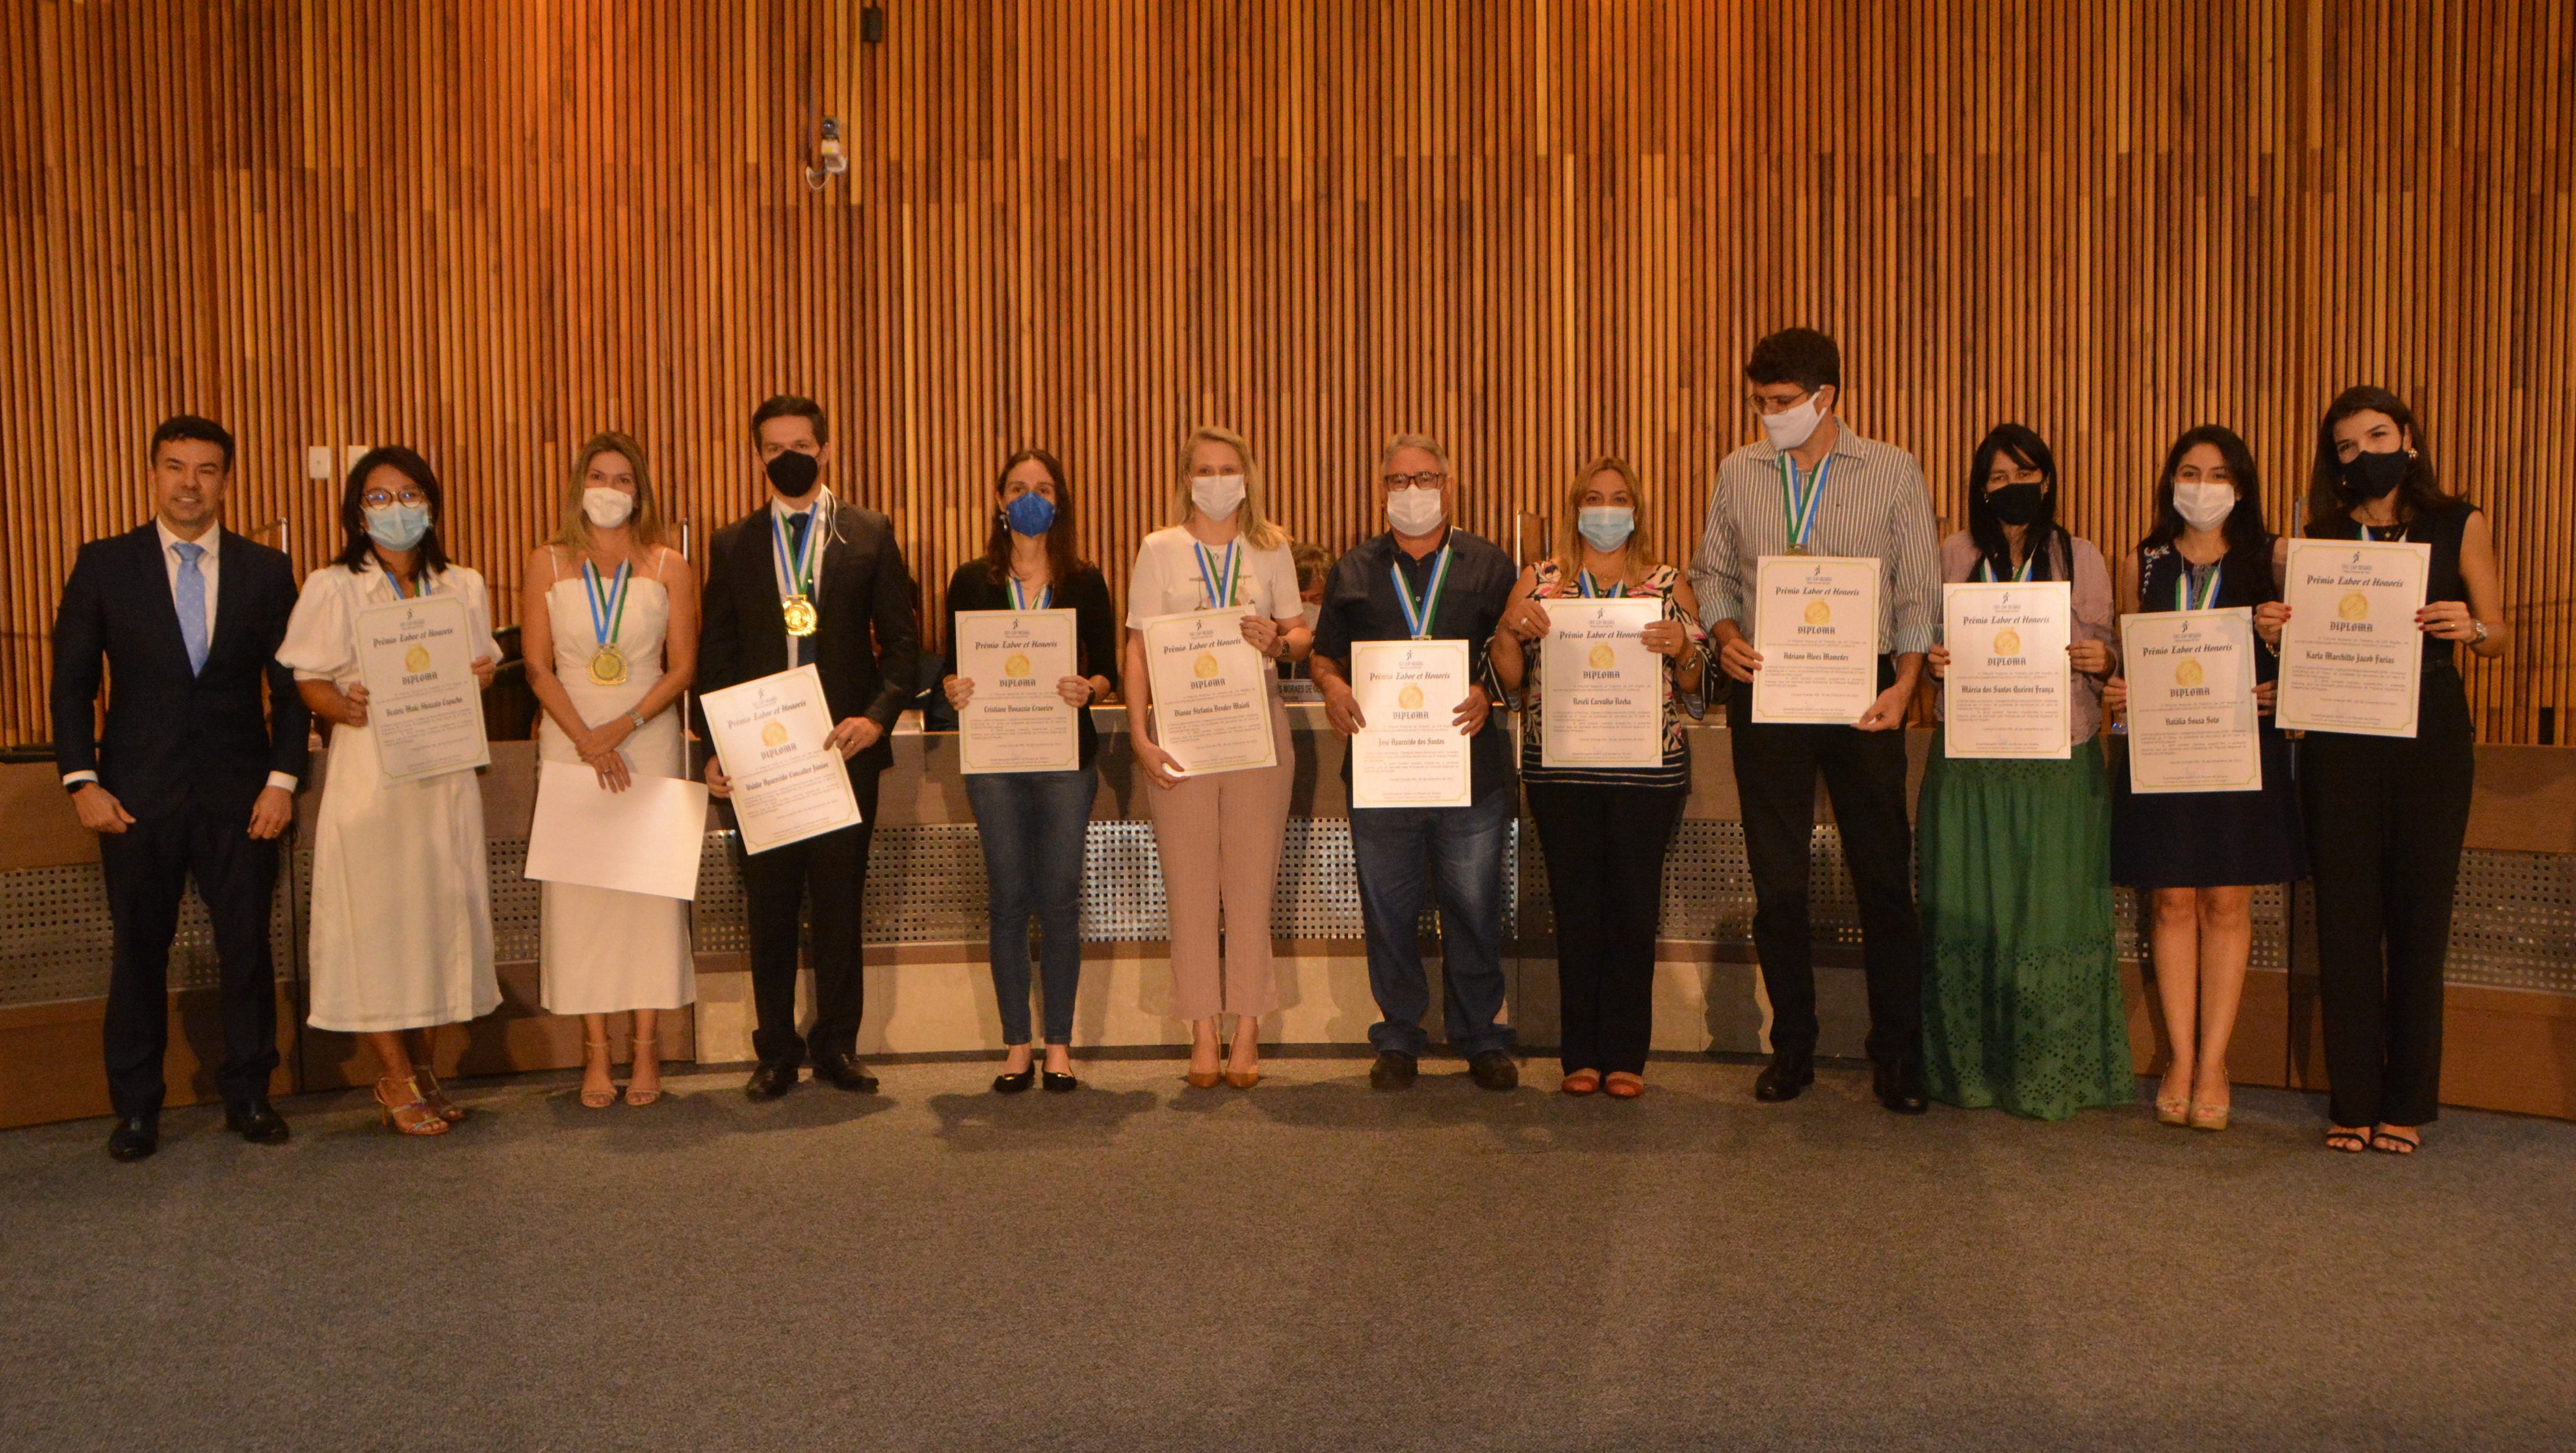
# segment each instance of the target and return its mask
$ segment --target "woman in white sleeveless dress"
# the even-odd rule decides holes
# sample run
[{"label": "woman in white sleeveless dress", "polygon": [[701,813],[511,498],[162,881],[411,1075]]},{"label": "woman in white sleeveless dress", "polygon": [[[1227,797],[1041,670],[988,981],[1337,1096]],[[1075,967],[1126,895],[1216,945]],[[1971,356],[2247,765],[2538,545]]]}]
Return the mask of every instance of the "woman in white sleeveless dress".
[{"label": "woman in white sleeveless dress", "polygon": [[[359,616],[371,608],[419,598],[460,598],[466,609],[471,666],[479,686],[489,686],[497,657],[484,582],[476,571],[447,562],[442,543],[443,491],[428,462],[409,448],[389,446],[368,452],[351,470],[339,512],[346,544],[336,561],[307,577],[275,659],[295,673],[300,696],[316,717],[333,724],[315,831],[309,942],[309,1022],[316,1028],[362,1035],[381,1069],[374,1091],[388,1127],[410,1137],[442,1134],[467,1114],[445,1096],[431,1067],[437,1028],[479,1017],[497,1007],[481,788],[471,768],[397,782],[386,777],[360,666]],[[416,1057],[410,1034],[426,1029]]]},{"label": "woman in white sleeveless dress", "polygon": [[[640,445],[621,433],[602,433],[585,442],[576,458],[556,538],[532,554],[523,573],[522,625],[527,679],[544,712],[537,734],[541,771],[589,770],[610,790],[624,790],[636,776],[685,777],[685,747],[678,701],[694,678],[699,590],[693,566],[667,544]],[[696,989],[687,904],[677,899],[548,881],[542,885],[541,973],[543,1005],[550,1013],[583,1015],[586,1044],[581,1103],[602,1110],[616,1101],[608,1016],[632,1011],[633,1035],[628,1105],[649,1105],[661,1096],[659,1013],[691,1005]]]}]

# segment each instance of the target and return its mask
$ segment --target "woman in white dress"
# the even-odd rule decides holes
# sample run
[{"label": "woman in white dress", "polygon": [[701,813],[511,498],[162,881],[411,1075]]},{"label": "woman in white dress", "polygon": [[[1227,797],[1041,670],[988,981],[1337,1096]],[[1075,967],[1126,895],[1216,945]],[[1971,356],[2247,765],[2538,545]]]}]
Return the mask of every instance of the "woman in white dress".
[{"label": "woman in white dress", "polygon": [[[621,433],[602,433],[585,442],[578,453],[555,539],[531,554],[525,569],[521,615],[527,679],[544,712],[536,737],[543,771],[588,770],[610,791],[625,791],[635,776],[683,777],[684,743],[678,702],[694,678],[699,605],[697,577],[691,564],[668,545],[639,444]],[[678,899],[551,881],[542,884],[541,989],[548,1012],[584,1016],[585,1054],[581,1103],[596,1110],[616,1103],[608,1015],[633,1012],[629,1105],[649,1105],[660,1097],[659,1013],[694,1001],[694,969],[687,906]]]},{"label": "woman in white dress", "polygon": [[[427,460],[406,447],[370,450],[350,471],[340,511],[347,544],[336,562],[308,576],[276,659],[294,671],[304,703],[333,728],[316,825],[309,941],[311,1025],[364,1036],[380,1064],[374,1093],[389,1128],[409,1136],[441,1135],[466,1114],[444,1095],[429,1065],[435,1029],[489,1013],[499,1002],[490,925],[483,810],[477,774],[469,768],[407,781],[388,780],[371,726],[357,638],[361,611],[415,597],[459,597],[465,603],[477,682],[489,686],[497,657],[484,581],[476,571],[447,562],[439,532],[444,493]],[[407,1037],[424,1029],[417,1060]]]}]

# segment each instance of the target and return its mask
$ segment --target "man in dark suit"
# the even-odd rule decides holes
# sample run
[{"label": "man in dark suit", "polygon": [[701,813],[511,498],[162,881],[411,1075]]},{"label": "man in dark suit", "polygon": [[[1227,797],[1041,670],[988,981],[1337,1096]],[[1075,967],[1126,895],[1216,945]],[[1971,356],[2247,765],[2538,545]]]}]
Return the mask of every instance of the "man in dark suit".
[{"label": "man in dark suit", "polygon": [[[755,1101],[792,1091],[809,1052],[818,1077],[847,1090],[871,1094],[878,1084],[855,1056],[864,993],[861,903],[881,772],[892,760],[887,735],[915,691],[918,645],[914,586],[886,515],[839,501],[822,482],[832,458],[824,412],[810,399],[778,395],[761,404],[751,419],[755,456],[768,496],[761,508],[717,533],[708,558],[696,685],[708,693],[807,664],[816,665],[863,821],[853,827],[737,858],[746,893],[759,1065],[744,1088]],[[794,1023],[800,907],[810,906],[815,1009],[809,1044]],[[705,780],[719,798],[730,791],[720,763],[710,756]]]},{"label": "man in dark suit", "polygon": [[[116,1123],[107,1149],[119,1161],[141,1160],[155,1151],[168,1033],[166,971],[185,885],[192,875],[209,912],[221,966],[221,1005],[226,1057],[218,1076],[229,1128],[256,1144],[284,1142],[290,1131],[267,1098],[278,1057],[269,922],[281,834],[293,816],[293,795],[306,763],[309,716],[288,670],[275,661],[298,591],[287,556],[222,528],[219,515],[232,477],[234,440],[212,420],[180,414],[157,427],[149,450],[154,521],[80,548],[56,617],[51,709],[62,778],[82,825],[98,834],[115,941],[103,1049]],[[103,738],[94,730],[103,659],[112,677]]]}]

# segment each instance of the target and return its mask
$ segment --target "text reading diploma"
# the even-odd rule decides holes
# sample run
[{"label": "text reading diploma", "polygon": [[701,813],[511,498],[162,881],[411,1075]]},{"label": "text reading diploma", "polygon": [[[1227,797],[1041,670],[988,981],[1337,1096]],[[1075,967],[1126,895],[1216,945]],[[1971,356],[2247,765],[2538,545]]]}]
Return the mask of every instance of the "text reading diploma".
[{"label": "text reading diploma", "polygon": [[755,853],[857,824],[861,820],[842,754],[827,742],[833,726],[817,668],[810,664],[704,695],[701,702],[713,746],[731,786],[731,801],[745,851]]},{"label": "text reading diploma", "polygon": [[1663,764],[1664,658],[1644,645],[1642,630],[1663,617],[1664,603],[1656,598],[1559,598],[1548,601],[1549,631],[1539,647],[1543,692],[1541,760],[1546,767],[1655,768]]},{"label": "text reading diploma", "polygon": [[1465,807],[1472,804],[1471,741],[1454,720],[1470,686],[1468,644],[1461,640],[1354,641],[1351,646],[1351,688],[1364,725],[1351,742],[1351,806],[1356,807]]},{"label": "text reading diploma", "polygon": [[2414,618],[2425,602],[2431,547],[2422,543],[2295,539],[2288,543],[2284,595],[2292,613],[2281,638],[2277,714],[2283,728],[2404,737],[2415,736],[2423,636]]},{"label": "text reading diploma", "polygon": [[1943,692],[1945,756],[1955,759],[2064,759],[2069,758],[2071,586],[2062,582],[1958,583],[1944,585],[1944,639],[1951,655]]},{"label": "text reading diploma", "polygon": [[972,773],[1072,770],[1080,766],[1077,708],[1066,702],[1057,688],[1062,678],[1076,674],[1076,615],[1072,609],[961,611],[956,614],[956,673],[974,682],[974,691],[959,715],[961,772]]},{"label": "text reading diploma", "polygon": [[1157,743],[1178,762],[1184,772],[1193,775],[1272,766],[1277,759],[1267,692],[1276,667],[1242,638],[1243,609],[1228,608],[1148,618],[1143,627]]},{"label": "text reading diploma", "polygon": [[1752,684],[1752,715],[1754,722],[1850,725],[1866,713],[1878,695],[1879,651],[1877,646],[1881,563],[1876,559],[1789,555],[1758,558],[1754,596],[1754,649],[1764,658]]},{"label": "text reading diploma", "polygon": [[471,622],[463,599],[456,595],[417,596],[365,609],[356,618],[361,673],[368,694],[368,716],[385,776],[392,781],[411,781],[490,764],[479,685],[472,669]]},{"label": "text reading diploma", "polygon": [[2128,758],[2131,790],[2137,793],[2257,791],[2263,787],[2255,684],[2256,670],[2251,610],[2241,607],[2132,614],[2122,618],[2122,662],[2128,686]]}]

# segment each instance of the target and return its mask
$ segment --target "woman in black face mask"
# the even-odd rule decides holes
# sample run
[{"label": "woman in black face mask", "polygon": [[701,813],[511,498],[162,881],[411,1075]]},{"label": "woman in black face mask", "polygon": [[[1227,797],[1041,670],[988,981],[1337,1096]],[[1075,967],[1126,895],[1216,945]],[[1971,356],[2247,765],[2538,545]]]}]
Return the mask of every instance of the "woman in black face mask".
[{"label": "woman in black face mask", "polygon": [[[2063,761],[1951,758],[1946,731],[1933,746],[1918,804],[1918,874],[1924,960],[1924,1070],[1927,1093],[1948,1103],[2058,1120],[2087,1107],[2129,1104],[2135,1090],[2114,936],[2109,868],[2111,810],[2098,733],[2102,684],[2115,668],[2111,583],[2099,549],[2056,524],[2057,474],[2049,446],[2025,425],[2001,424],[1975,451],[1966,529],[1945,538],[1939,551],[1945,583],[2065,581],[2071,586],[2069,757]],[[1946,641],[1927,654],[1935,678],[1945,677],[1951,657]]]},{"label": "woman in black face mask", "polygon": [[[2454,653],[2461,644],[2479,656],[2501,656],[2506,643],[2491,528],[2482,511],[2439,490],[2428,447],[2406,403],[2382,388],[2354,387],[2337,396],[2319,424],[2305,532],[2310,538],[2411,541],[2431,546],[2426,605],[2416,614],[2424,645],[2415,736],[2393,737],[2310,731],[2300,745],[2300,779],[2315,878],[2321,1005],[2331,1097],[2327,1144],[2336,1150],[2412,1154],[2438,1111],[2444,971],[2456,875],[2470,808],[2475,738]],[[2263,622],[2274,642],[2290,611],[2280,604]]]},{"label": "woman in black face mask", "polygon": [[[2295,881],[2307,875],[2287,743],[2270,719],[2275,666],[2270,651],[2255,649],[2260,789],[2139,792],[2125,763],[2114,782],[2113,879],[2137,893],[2147,910],[2153,983],[2170,1053],[2155,1099],[2159,1123],[2215,1132],[2226,1128],[2232,1099],[2227,1058],[2250,958],[2255,887]],[[2183,432],[2168,449],[2156,490],[2156,523],[2121,569],[2121,613],[2253,609],[2257,630],[2279,595],[2275,573],[2282,547],[2265,525],[2252,452],[2233,430],[2206,423]],[[2115,713],[2126,709],[2127,680],[2117,678],[2105,689],[2106,706]]]}]

